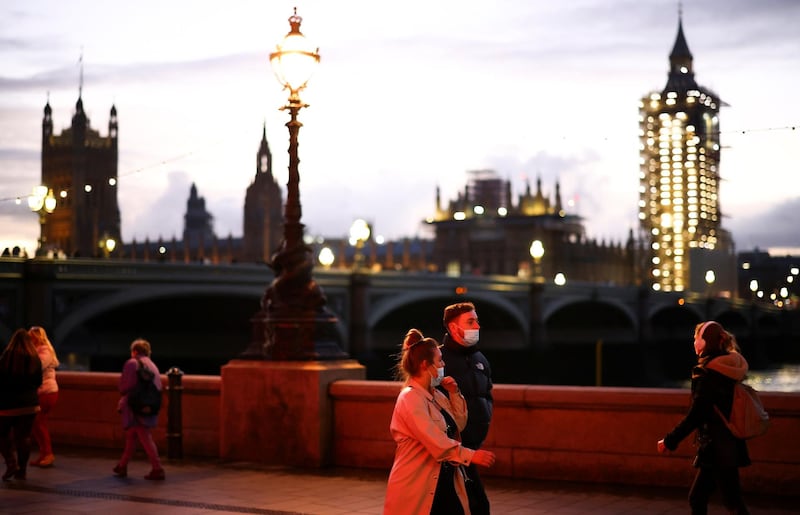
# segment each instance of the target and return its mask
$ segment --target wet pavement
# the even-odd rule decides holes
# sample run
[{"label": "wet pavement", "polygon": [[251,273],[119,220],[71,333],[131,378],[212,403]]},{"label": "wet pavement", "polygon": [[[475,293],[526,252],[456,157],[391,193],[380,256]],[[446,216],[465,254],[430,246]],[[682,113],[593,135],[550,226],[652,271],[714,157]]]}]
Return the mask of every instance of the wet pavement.
[{"label": "wet pavement", "polygon": [[[110,513],[117,515],[146,513],[193,514],[228,513],[246,513],[276,515],[310,514],[317,515],[359,514],[364,515],[381,515],[388,472],[356,469],[302,470],[245,463],[198,459],[164,460],[166,481],[150,481],[143,479],[150,467],[140,452],[129,465],[127,479],[114,477],[111,471],[120,452],[91,449],[68,449],[57,454],[54,466],[46,469],[29,467],[26,481],[14,480],[0,484],[0,514],[71,514]],[[640,514],[687,514],[686,489],[651,488],[635,486],[610,486],[493,478],[484,478],[494,515],[546,514],[573,515],[590,513],[603,515]],[[772,515],[800,513],[800,490],[795,497],[774,497],[746,495],[752,514]],[[727,513],[717,500],[709,509],[710,515]]]}]

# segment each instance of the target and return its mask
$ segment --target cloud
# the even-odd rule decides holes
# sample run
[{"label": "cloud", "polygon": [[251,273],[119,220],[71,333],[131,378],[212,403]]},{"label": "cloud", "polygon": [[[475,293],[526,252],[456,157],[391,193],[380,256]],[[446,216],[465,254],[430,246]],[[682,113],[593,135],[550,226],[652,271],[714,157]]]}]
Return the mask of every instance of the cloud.
[{"label": "cloud", "polygon": [[762,248],[779,247],[800,247],[800,197],[796,197],[771,207],[765,211],[749,216],[739,216],[722,225],[730,230],[739,251],[750,249],[756,247]]}]

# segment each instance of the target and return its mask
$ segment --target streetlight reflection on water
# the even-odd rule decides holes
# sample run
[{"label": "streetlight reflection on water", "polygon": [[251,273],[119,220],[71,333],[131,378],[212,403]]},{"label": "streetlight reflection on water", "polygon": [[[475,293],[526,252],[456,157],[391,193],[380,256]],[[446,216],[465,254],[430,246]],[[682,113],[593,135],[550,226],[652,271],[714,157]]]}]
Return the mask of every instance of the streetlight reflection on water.
[{"label": "streetlight reflection on water", "polygon": [[[758,370],[750,370],[745,378],[744,382],[750,385],[759,391],[780,392],[800,393],[800,365],[795,364],[791,365],[786,365],[776,369]],[[689,389],[690,387],[690,380],[680,382],[679,387]]]}]

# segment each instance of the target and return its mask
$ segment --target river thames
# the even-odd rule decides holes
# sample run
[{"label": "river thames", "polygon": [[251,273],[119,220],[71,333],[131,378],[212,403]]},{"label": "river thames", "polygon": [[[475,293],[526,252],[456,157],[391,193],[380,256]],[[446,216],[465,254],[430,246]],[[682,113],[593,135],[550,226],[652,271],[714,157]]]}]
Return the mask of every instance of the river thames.
[{"label": "river thames", "polygon": [[[763,370],[754,370],[749,372],[744,382],[750,385],[757,390],[761,391],[780,392],[791,392],[795,393],[800,392],[800,365],[796,364],[784,365],[778,368]],[[683,388],[689,388],[689,380],[677,385]]]}]

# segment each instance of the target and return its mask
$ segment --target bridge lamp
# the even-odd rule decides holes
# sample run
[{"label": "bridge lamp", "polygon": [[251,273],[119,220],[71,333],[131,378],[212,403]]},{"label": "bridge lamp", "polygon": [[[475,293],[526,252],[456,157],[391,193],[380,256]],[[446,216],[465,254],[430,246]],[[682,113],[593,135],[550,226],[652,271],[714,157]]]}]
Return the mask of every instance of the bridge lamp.
[{"label": "bridge lamp", "polygon": [[561,286],[565,285],[566,281],[566,278],[564,273],[560,272],[556,274],[554,278],[554,282],[557,286]]},{"label": "bridge lamp", "polygon": [[712,286],[714,283],[716,278],[714,270],[707,270],[705,274],[705,281],[707,284],[706,314],[706,320],[710,320],[711,315],[712,293]]},{"label": "bridge lamp", "polygon": [[707,287],[706,293],[710,301],[710,298],[713,292],[713,284],[715,283],[716,277],[714,270],[707,270],[704,277]]},{"label": "bridge lamp", "polygon": [[359,270],[363,269],[364,263],[364,258],[363,249],[365,242],[369,239],[371,231],[368,223],[362,219],[356,219],[351,226],[349,232],[349,240],[350,244],[355,246],[355,253],[353,266],[354,270]]},{"label": "bridge lamp", "polygon": [[28,205],[31,210],[39,215],[40,235],[36,252],[36,256],[42,256],[46,255],[45,242],[46,242],[45,231],[46,216],[55,210],[57,201],[51,188],[43,185],[38,185],[33,188],[32,193],[28,198]]},{"label": "bridge lamp", "polygon": [[299,191],[299,171],[298,140],[301,124],[298,120],[299,110],[309,106],[301,101],[300,96],[320,60],[318,49],[310,44],[300,30],[302,20],[295,7],[293,15],[289,17],[290,30],[269,57],[275,76],[284,89],[289,91],[288,103],[279,109],[289,111],[290,121],[286,123],[289,133],[289,160],[286,203],[284,208],[283,239],[279,248],[270,261],[270,266],[274,272],[274,278],[262,297],[260,311],[250,320],[253,325],[251,344],[241,357],[252,359],[298,360],[341,359],[348,356],[340,348],[336,317],[326,309],[327,299],[312,277],[313,262],[312,249],[304,240],[304,226],[301,222],[302,212]]},{"label": "bridge lamp", "polygon": [[101,238],[98,244],[99,247],[103,253],[103,258],[109,258],[111,254],[115,249],[117,243],[115,239],[106,235],[102,238]]},{"label": "bridge lamp", "polygon": [[328,247],[323,247],[320,251],[318,257],[319,262],[325,269],[329,269],[334,262],[335,258],[333,251]]},{"label": "bridge lamp", "polygon": [[543,244],[540,240],[536,239],[532,243],[529,250],[530,254],[534,261],[534,280],[537,282],[542,282],[543,280],[541,269],[541,261],[545,251]]},{"label": "bridge lamp", "polygon": [[756,293],[758,290],[758,282],[756,279],[752,279],[749,283],[749,288],[751,292],[751,299],[754,300],[756,295]]}]

